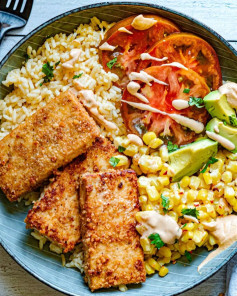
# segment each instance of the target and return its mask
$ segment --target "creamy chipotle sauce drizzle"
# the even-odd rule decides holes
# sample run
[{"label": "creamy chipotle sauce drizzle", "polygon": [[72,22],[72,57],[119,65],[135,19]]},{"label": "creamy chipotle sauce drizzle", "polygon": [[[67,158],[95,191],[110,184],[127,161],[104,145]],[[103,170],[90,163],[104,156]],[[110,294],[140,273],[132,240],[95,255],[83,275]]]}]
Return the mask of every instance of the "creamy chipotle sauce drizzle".
[{"label": "creamy chipotle sauce drizzle", "polygon": [[163,242],[168,244],[172,244],[176,241],[175,240],[180,238],[182,233],[182,231],[176,221],[168,215],[162,215],[155,211],[143,211],[145,212],[141,212],[141,217],[142,221],[141,225],[144,227],[144,231],[142,235],[142,238],[146,238],[150,236],[150,235],[154,233],[158,233],[160,236]]},{"label": "creamy chipotle sauce drizzle", "polygon": [[219,90],[221,94],[225,94],[227,98],[228,103],[234,108],[237,109],[237,83],[232,82],[228,82],[224,84],[219,88]]},{"label": "creamy chipotle sauce drizzle", "polygon": [[232,142],[225,138],[213,132],[207,131],[206,132],[206,133],[209,138],[218,142],[225,148],[229,150],[233,150],[235,149],[235,145]]},{"label": "creamy chipotle sauce drizzle", "polygon": [[113,46],[109,44],[106,42],[105,42],[98,48],[101,50],[114,51],[114,50],[116,47],[117,46]]},{"label": "creamy chipotle sauce drizzle", "polygon": [[88,110],[106,129],[111,130],[116,130],[117,128],[117,126],[113,123],[107,120],[100,114],[99,115],[97,103],[95,99],[94,94],[91,90],[81,90],[79,93],[79,95],[81,95],[83,105],[84,105]]},{"label": "creamy chipotle sauce drizzle", "polygon": [[223,217],[218,217],[215,222],[206,223],[204,222],[202,223],[205,229],[207,229],[211,235],[215,238],[218,244],[218,248],[207,256],[207,257],[198,267],[198,271],[212,259],[215,257],[230,246],[236,241],[237,241],[237,216],[235,215],[231,215]]},{"label": "creamy chipotle sauce drizzle", "polygon": [[131,72],[129,75],[129,79],[130,81],[134,80],[138,80],[143,82],[150,86],[151,86],[151,83],[149,82],[154,81],[156,83],[164,85],[168,85],[168,84],[160,80],[159,80],[145,72],[146,71],[141,71],[139,72]]},{"label": "creamy chipotle sauce drizzle", "polygon": [[174,120],[178,123],[184,126],[189,128],[197,133],[201,133],[204,129],[204,125],[202,123],[189,118],[178,114],[172,114],[164,112],[158,109],[152,107],[148,105],[141,103],[136,103],[128,101],[122,100],[122,102],[126,103],[136,108],[141,110],[148,111],[155,113],[157,113],[168,116]]},{"label": "creamy chipotle sauce drizzle", "polygon": [[70,52],[70,56],[73,58],[68,61],[63,63],[62,66],[63,67],[67,69],[72,69],[74,66],[74,64],[78,59],[81,53],[81,50],[79,49],[72,49]]},{"label": "creamy chipotle sauce drizzle", "polygon": [[180,99],[177,99],[172,101],[172,105],[176,110],[180,110],[185,109],[189,107],[189,105],[188,101]]},{"label": "creamy chipotle sauce drizzle", "polygon": [[132,34],[134,33],[130,31],[124,27],[121,27],[117,30],[120,32],[129,33],[127,34]]},{"label": "creamy chipotle sauce drizzle", "polygon": [[138,146],[143,146],[143,142],[140,137],[134,134],[128,134],[127,137],[130,141],[130,143],[133,143]]},{"label": "creamy chipotle sauce drizzle", "polygon": [[153,25],[157,23],[157,20],[155,20],[152,18],[147,18],[143,17],[143,15],[141,14],[134,18],[131,24],[132,27],[137,30],[146,30],[152,27]]},{"label": "creamy chipotle sauce drizzle", "polygon": [[132,81],[128,83],[127,88],[128,92],[132,95],[136,97],[140,100],[146,103],[149,103],[148,99],[143,95],[140,93],[138,93],[139,88],[140,90],[140,85],[137,83],[133,81]]},{"label": "creamy chipotle sauce drizzle", "polygon": [[178,62],[174,62],[170,63],[160,65],[163,67],[166,66],[171,66],[183,69],[188,70],[188,68],[184,66],[184,65]]},{"label": "creamy chipotle sauce drizzle", "polygon": [[160,61],[164,61],[168,59],[168,57],[158,58],[152,56],[148,53],[143,53],[140,55],[140,59],[143,60],[152,60],[160,62]]}]

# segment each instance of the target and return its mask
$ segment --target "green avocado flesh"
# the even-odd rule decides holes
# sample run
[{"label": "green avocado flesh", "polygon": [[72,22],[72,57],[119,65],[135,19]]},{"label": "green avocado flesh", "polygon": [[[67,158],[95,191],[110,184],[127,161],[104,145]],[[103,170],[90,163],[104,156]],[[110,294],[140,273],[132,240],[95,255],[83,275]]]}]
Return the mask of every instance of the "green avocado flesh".
[{"label": "green avocado flesh", "polygon": [[215,129],[214,129],[216,126],[219,131],[218,135],[219,135],[227,139],[232,142],[235,146],[236,147],[232,152],[236,153],[237,151],[237,128],[229,125],[224,125],[222,121],[216,118],[213,118],[213,119],[209,121],[206,127],[206,130],[211,132],[215,132]]},{"label": "green avocado flesh", "polygon": [[210,157],[214,156],[218,150],[218,143],[209,139],[205,139],[190,144],[176,151],[169,154],[169,163],[175,174],[172,180],[174,182],[179,181],[182,177],[186,176],[190,176],[197,172],[198,170],[202,168],[204,164],[208,161]]},{"label": "green avocado flesh", "polygon": [[236,115],[234,109],[228,104],[227,100],[226,95],[222,95],[218,90],[210,92],[208,95],[207,94],[204,98],[204,103],[207,110],[210,114],[211,116],[227,122],[229,124],[231,124],[235,119],[236,121]]}]

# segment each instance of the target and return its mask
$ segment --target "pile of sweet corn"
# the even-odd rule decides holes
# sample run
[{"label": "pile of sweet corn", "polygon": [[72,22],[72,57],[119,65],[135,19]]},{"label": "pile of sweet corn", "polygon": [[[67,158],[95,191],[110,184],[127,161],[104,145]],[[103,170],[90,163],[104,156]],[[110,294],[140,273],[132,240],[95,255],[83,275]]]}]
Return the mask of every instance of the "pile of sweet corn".
[{"label": "pile of sweet corn", "polygon": [[[219,161],[208,166],[206,172],[197,174],[190,177],[186,176],[179,182],[172,182],[172,177],[173,173],[171,168],[168,164],[168,149],[161,139],[157,138],[154,132],[147,132],[143,137],[144,146],[138,146],[130,141],[126,136],[115,138],[114,142],[116,146],[126,148],[123,152],[124,155],[115,157],[121,158],[119,165],[125,165],[129,163],[128,157],[132,158],[132,163],[130,167],[138,174],[139,200],[142,211],[156,210],[161,214],[165,214],[161,201],[161,194],[169,198],[169,206],[167,214],[173,218],[182,228],[182,235],[178,241],[172,245],[166,245],[157,250],[148,238],[140,238],[141,245],[144,251],[145,257],[145,266],[147,274],[153,274],[157,270],[160,276],[165,276],[168,272],[168,268],[164,265],[171,262],[174,264],[186,251],[191,252],[198,247],[205,246],[210,251],[216,243],[215,238],[204,229],[202,222],[211,222],[218,216],[230,215],[233,211],[237,212],[237,155],[225,150],[220,150],[215,157]],[[199,211],[198,222],[185,219],[182,215],[182,209],[191,208],[195,208]],[[139,212],[136,218],[139,223]],[[137,230],[139,231],[139,224]]]}]

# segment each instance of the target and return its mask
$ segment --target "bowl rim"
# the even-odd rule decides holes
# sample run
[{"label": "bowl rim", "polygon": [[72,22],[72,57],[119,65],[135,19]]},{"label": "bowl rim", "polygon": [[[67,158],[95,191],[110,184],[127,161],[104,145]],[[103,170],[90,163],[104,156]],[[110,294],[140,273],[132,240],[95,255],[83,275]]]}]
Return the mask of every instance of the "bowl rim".
[{"label": "bowl rim", "polygon": [[[144,2],[136,2],[116,1],[112,2],[109,1],[105,2],[101,2],[78,7],[67,11],[56,16],[52,18],[41,24],[31,31],[25,36],[11,49],[8,52],[0,62],[0,70],[9,57],[13,53],[26,41],[36,33],[42,29],[55,21],[60,19],[68,15],[81,11],[88,10],[94,8],[109,6],[120,5],[134,6],[149,7],[154,8],[168,12],[185,18],[193,22],[202,27],[211,33],[216,37],[223,43],[231,50],[233,54],[237,56],[237,52],[229,42],[213,29],[198,20],[180,12],[166,7],[161,5],[148,3]],[[24,263],[18,255],[14,254],[0,236],[0,244],[3,248],[11,257],[14,261],[31,275],[35,278],[49,287],[54,289],[66,295],[73,296],[78,296],[79,294],[72,293],[65,290],[59,287],[54,284],[47,282],[47,280],[42,277],[34,272],[31,268]],[[179,295],[197,286],[216,274],[216,273],[232,259],[237,252],[237,247],[236,251],[232,251],[232,253],[220,264],[215,268],[211,272],[211,274],[204,275],[197,283],[193,284],[192,283],[184,289],[175,294],[168,294],[171,296]]]}]

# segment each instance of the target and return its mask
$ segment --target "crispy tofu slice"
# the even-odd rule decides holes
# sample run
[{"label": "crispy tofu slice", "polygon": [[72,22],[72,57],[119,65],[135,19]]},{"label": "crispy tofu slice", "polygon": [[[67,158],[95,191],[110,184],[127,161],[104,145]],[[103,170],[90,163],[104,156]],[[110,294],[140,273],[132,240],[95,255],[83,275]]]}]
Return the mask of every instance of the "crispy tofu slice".
[{"label": "crispy tofu slice", "polygon": [[144,282],[146,278],[146,274],[144,266],[144,257],[142,249],[140,245],[139,236],[135,229],[136,224],[135,215],[139,209],[137,178],[135,172],[131,170],[111,170],[106,172],[82,175],[80,189],[80,205],[82,218],[81,223],[81,230],[84,255],[85,280],[92,291],[102,288],[106,288],[123,284],[137,283]]},{"label": "crispy tofu slice", "polygon": [[29,212],[25,220],[28,228],[36,229],[39,233],[49,238],[53,242],[63,248],[65,253],[72,250],[80,240],[80,227],[79,204],[78,190],[79,184],[79,178],[81,174],[88,172],[93,173],[93,172],[104,171],[110,168],[109,160],[117,151],[110,141],[102,137],[98,137],[86,154],[84,154],[75,159],[71,164],[67,165],[64,169],[44,191],[41,198],[37,201]]},{"label": "crispy tofu slice", "polygon": [[47,178],[51,175],[54,170],[70,162],[79,155],[85,152],[91,145],[100,132],[94,121],[88,114],[73,94],[69,92],[65,92],[49,102],[46,106],[38,110],[23,123],[15,129],[0,142],[0,187],[10,201],[15,201],[23,194],[37,188]]}]

